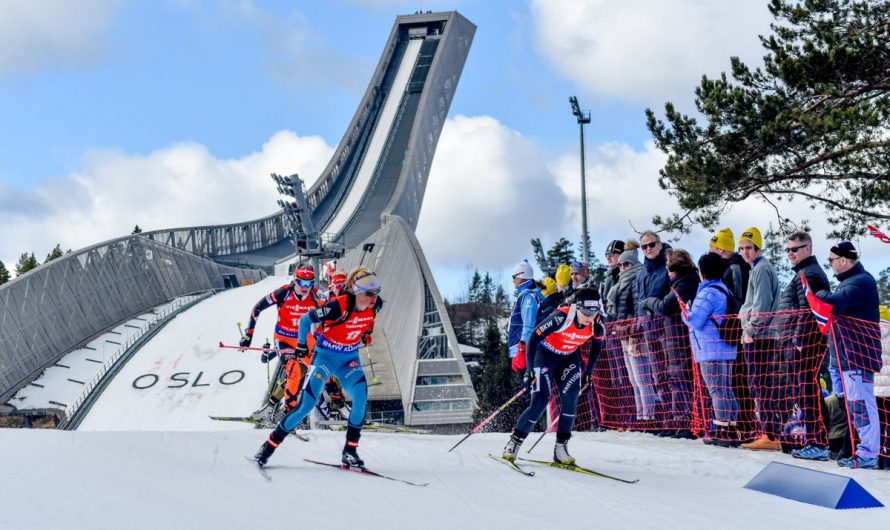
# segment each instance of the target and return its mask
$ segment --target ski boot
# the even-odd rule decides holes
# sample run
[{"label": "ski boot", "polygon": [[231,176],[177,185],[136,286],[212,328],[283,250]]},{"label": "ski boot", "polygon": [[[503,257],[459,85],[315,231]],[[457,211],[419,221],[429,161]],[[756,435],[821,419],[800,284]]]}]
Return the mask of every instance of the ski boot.
[{"label": "ski boot", "polygon": [[512,433],[510,439],[504,448],[502,455],[503,459],[511,462],[515,462],[519,453],[519,449],[524,440],[524,439],[518,437]]},{"label": "ski boot", "polygon": [[258,409],[251,414],[251,417],[258,422],[273,423],[274,418],[275,414],[276,404],[268,403],[259,409]]},{"label": "ski boot", "polygon": [[554,454],[553,458],[555,463],[569,465],[574,465],[576,461],[574,457],[569,454],[567,448],[567,441],[565,442],[556,442],[554,449]]},{"label": "ski boot", "polygon": [[342,453],[341,460],[343,465],[352,468],[364,468],[364,463],[357,453],[358,442],[348,442],[347,440]]},{"label": "ski boot", "polygon": [[277,446],[272,443],[270,439],[263,443],[263,444],[258,451],[254,456],[254,460],[259,467],[261,468],[265,466],[267,462],[269,457],[273,454]]}]

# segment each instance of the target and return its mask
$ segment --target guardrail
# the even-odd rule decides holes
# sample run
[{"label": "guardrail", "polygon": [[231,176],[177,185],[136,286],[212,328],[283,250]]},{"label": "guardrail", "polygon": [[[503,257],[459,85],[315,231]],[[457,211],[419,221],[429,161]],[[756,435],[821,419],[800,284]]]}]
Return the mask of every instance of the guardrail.
[{"label": "guardrail", "polygon": [[133,335],[115,351],[109,359],[104,362],[99,371],[85,386],[79,397],[65,409],[65,419],[59,428],[66,429],[71,423],[84,403],[90,398],[92,393],[101,383],[111,369],[115,368],[118,362],[129,352],[131,348],[142,342],[146,334],[154,328],[160,328],[180,312],[213,295],[216,291],[210,291],[201,295],[192,295],[176,299],[173,303],[164,308],[160,313],[156,313],[159,318],[153,322],[146,323],[139,332]]}]

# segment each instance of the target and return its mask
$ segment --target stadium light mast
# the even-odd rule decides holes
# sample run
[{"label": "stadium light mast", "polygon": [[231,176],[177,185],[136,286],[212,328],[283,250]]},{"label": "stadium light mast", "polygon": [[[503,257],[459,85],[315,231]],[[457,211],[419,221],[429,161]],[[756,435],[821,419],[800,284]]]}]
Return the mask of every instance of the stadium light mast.
[{"label": "stadium light mast", "polygon": [[581,171],[581,203],[582,225],[582,258],[585,264],[589,264],[589,250],[588,245],[589,237],[587,219],[586,173],[585,172],[585,155],[584,132],[584,125],[591,122],[590,111],[582,111],[575,96],[571,96],[569,99],[572,109],[572,113],[577,119],[580,131],[580,149]]}]

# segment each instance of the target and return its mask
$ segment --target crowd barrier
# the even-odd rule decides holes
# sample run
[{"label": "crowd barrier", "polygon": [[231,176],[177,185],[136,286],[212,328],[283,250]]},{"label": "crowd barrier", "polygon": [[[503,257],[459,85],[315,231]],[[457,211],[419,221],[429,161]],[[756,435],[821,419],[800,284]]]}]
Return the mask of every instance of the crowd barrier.
[{"label": "crowd barrier", "polygon": [[[721,441],[734,445],[751,441],[766,435],[789,450],[813,443],[824,446],[829,442],[825,397],[831,394],[847,395],[846,419],[849,430],[849,445],[855,448],[861,435],[872,436],[878,426],[880,454],[890,457],[890,353],[885,354],[885,384],[870,385],[844,390],[844,381],[834,367],[843,365],[843,369],[881,372],[881,330],[876,323],[841,317],[834,319],[830,335],[821,334],[809,309],[756,314],[758,332],[752,340],[728,345],[716,331],[690,334],[690,328],[678,317],[650,316],[608,323],[603,349],[594,369],[593,388],[581,396],[575,430],[586,430],[594,426],[619,430],[668,432]],[[862,388],[876,394],[877,410],[871,410],[859,400]],[[884,323],[884,342],[890,342],[890,324]],[[558,409],[558,401],[550,404],[551,421]]]}]

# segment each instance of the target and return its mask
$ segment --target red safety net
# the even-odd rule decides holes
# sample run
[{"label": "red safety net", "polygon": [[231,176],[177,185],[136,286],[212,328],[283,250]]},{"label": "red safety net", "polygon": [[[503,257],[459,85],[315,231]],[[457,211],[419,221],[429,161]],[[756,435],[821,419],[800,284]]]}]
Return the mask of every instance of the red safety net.
[{"label": "red safety net", "polygon": [[[822,446],[850,445],[865,457],[862,444],[890,457],[890,425],[887,420],[890,403],[890,322],[881,329],[874,323],[841,317],[835,319],[830,336],[821,334],[809,310],[754,314],[749,320],[738,320],[747,335],[736,343],[726,341],[732,333],[721,335],[720,326],[726,331],[732,327],[709,321],[692,333],[680,317],[649,316],[609,323],[603,349],[594,370],[594,388],[581,394],[575,430],[599,428],[658,432],[667,435],[702,438],[732,446],[761,439],[781,444],[787,451],[811,443]],[[864,369],[878,372],[872,385],[869,375],[843,378],[829,369],[829,357],[843,360],[843,370]],[[549,408],[549,426],[558,415],[559,403],[554,400]],[[883,367],[881,361],[881,332],[884,343]],[[715,315],[718,323],[725,317]],[[877,400],[868,401],[867,393]]]}]

